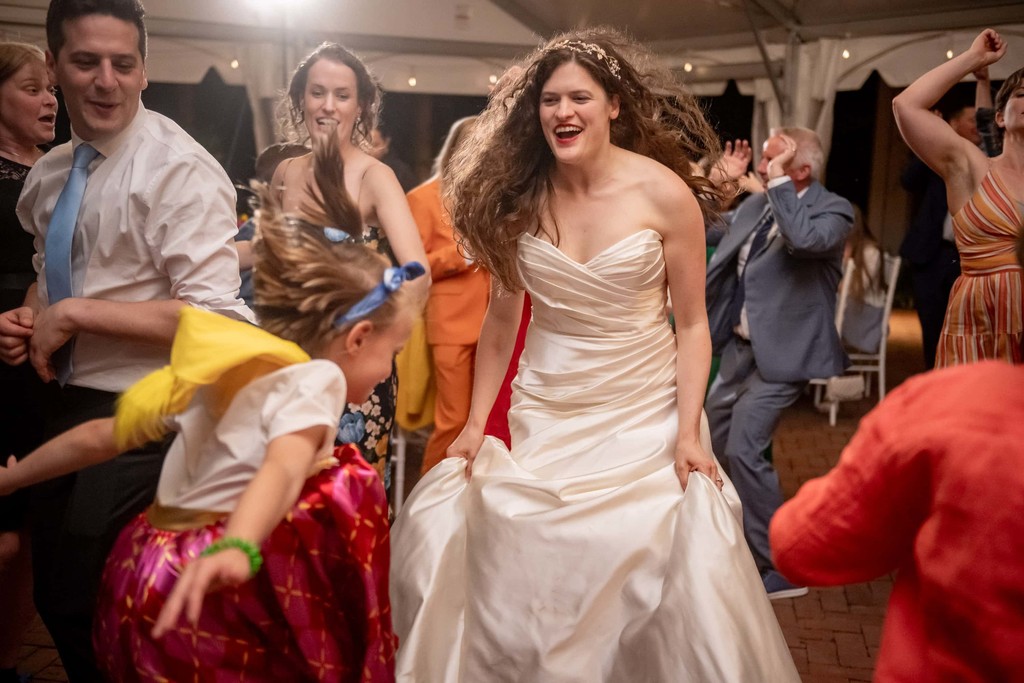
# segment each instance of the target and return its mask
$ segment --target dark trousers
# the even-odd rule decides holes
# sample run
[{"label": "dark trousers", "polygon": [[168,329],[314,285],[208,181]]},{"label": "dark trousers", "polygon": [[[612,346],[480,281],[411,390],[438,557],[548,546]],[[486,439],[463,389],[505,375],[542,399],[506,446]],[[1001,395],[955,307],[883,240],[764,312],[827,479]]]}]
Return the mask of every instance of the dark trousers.
[{"label": "dark trousers", "polygon": [[742,504],[744,534],[760,573],[774,568],[768,542],[768,527],[771,519],[783,501],[779,478],[772,464],[764,455],[784,409],[793,404],[806,386],[806,382],[784,383],[766,381],[758,371],[750,342],[735,336],[723,350],[719,373],[706,399],[705,408],[709,422],[713,450],[735,487]]},{"label": "dark trousers", "polygon": [[[35,605],[56,645],[71,683],[90,683],[103,681],[92,650],[92,621],[103,568],[109,551],[123,526],[152,502],[163,459],[170,439],[119,455],[114,459],[38,485],[31,491],[30,526],[32,538]],[[47,407],[46,434],[49,438],[89,420],[112,416],[117,394],[69,386],[62,389],[55,389]]]},{"label": "dark trousers", "polygon": [[923,351],[926,369],[930,370],[934,367],[937,347],[944,321],[951,289],[961,272],[959,255],[954,244],[944,240],[938,254],[926,264],[911,266],[911,277],[915,306],[922,329]]}]

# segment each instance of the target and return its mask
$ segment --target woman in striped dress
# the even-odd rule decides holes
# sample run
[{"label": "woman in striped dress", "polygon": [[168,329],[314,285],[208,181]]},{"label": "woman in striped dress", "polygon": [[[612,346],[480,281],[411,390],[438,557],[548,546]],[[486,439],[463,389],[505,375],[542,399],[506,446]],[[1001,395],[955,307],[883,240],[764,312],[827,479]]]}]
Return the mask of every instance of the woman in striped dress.
[{"label": "woman in striped dress", "polygon": [[1024,363],[1024,302],[1022,298],[1022,270],[1014,255],[1015,241],[1024,229],[1024,69],[1017,70],[1005,80],[995,99],[996,123],[1005,140],[1002,154],[991,159],[931,112],[937,101],[962,78],[1003,58],[1007,43],[994,30],[986,29],[975,39],[968,50],[921,76],[893,101],[897,123],[906,142],[919,157],[944,179],[957,247],[960,253],[962,272],[951,293],[936,356],[936,368],[989,359],[999,359],[1014,363]]}]

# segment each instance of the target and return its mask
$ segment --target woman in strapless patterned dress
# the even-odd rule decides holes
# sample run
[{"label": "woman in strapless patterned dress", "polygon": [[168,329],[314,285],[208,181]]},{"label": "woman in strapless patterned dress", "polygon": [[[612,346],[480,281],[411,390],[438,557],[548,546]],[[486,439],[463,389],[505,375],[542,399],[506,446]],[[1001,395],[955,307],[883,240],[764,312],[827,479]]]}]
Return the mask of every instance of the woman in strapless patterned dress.
[{"label": "woman in strapless patterned dress", "polygon": [[[536,53],[494,95],[471,138],[458,152],[449,181],[452,220],[474,258],[494,276],[491,302],[480,338],[470,420],[442,460],[418,484],[392,530],[392,605],[399,640],[397,680],[430,683],[527,681],[565,683],[718,681],[783,683],[799,679],[741,530],[738,498],[713,457],[702,403],[711,347],[704,306],[704,210],[716,197],[712,187],[690,173],[690,160],[718,152],[716,140],[694,99],[654,64],[649,55],[613,31],[594,29],[558,36]],[[484,433],[484,425],[506,369],[526,289],[534,304],[509,411],[511,448]],[[677,327],[671,329],[666,312],[669,292]]]},{"label": "woman in strapless patterned dress", "polygon": [[995,99],[996,124],[1003,135],[1003,152],[990,160],[978,147],[956,134],[948,124],[930,112],[940,98],[961,79],[1002,59],[1007,45],[998,33],[988,28],[976,37],[968,50],[923,75],[892,102],[901,133],[912,150],[945,181],[949,210],[953,217],[954,236],[961,259],[962,272],[952,290],[936,355],[936,368],[995,358],[1018,364],[1024,362],[1024,300],[1022,296],[1022,269],[1014,255],[1014,244],[1024,229],[1024,68],[1013,72],[1004,82]]},{"label": "woman in strapless patterned dress", "polygon": [[[299,64],[292,76],[282,104],[285,115],[280,123],[293,142],[305,142],[315,137],[332,136],[337,140],[340,162],[335,170],[343,180],[343,194],[333,199],[345,205],[345,224],[334,226],[329,235],[333,240],[365,244],[384,255],[396,265],[415,261],[426,264],[426,255],[403,191],[392,170],[369,154],[370,134],[376,124],[381,95],[379,86],[363,62],[349,50],[336,43],[323,43]],[[390,489],[391,434],[397,399],[397,370],[380,384],[364,403],[349,405],[341,419],[337,440],[339,444],[355,443],[365,459],[376,468],[386,487]],[[284,212],[314,224],[323,225],[323,216],[313,215],[319,186],[334,186],[333,182],[318,184],[320,179],[314,177],[313,154],[283,161],[273,175],[272,186],[279,191]],[[428,277],[410,285],[425,294],[429,285]]]}]

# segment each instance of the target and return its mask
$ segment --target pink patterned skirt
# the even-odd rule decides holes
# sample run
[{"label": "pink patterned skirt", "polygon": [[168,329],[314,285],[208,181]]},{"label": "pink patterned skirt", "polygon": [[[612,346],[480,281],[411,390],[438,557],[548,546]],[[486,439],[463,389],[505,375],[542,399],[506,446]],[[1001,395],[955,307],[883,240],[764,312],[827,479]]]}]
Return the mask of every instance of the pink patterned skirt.
[{"label": "pink patterned skirt", "polygon": [[182,619],[180,627],[157,641],[149,634],[183,566],[223,533],[224,519],[186,531],[168,531],[152,526],[145,512],[127,525],[120,535],[106,564],[94,626],[94,647],[101,667],[111,681],[214,682],[259,681],[394,682],[394,639],[388,595],[389,535],[385,494],[377,474],[350,445],[335,450],[340,464],[310,477],[293,509],[262,546],[264,565],[255,578],[238,587],[207,594],[197,627],[193,628]]}]

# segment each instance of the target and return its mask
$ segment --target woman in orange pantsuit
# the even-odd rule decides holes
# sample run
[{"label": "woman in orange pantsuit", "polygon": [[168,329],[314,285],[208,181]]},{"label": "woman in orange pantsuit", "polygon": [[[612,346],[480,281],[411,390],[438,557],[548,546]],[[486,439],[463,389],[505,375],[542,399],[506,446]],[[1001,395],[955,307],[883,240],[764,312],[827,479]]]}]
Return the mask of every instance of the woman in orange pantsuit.
[{"label": "woman in orange pantsuit", "polygon": [[469,412],[477,341],[489,298],[489,274],[477,267],[458,246],[441,199],[443,174],[458,144],[471,127],[475,117],[466,117],[454,123],[435,162],[433,177],[425,183],[410,191],[407,197],[427,254],[432,280],[426,315],[427,340],[431,349],[437,389],[434,430],[426,445],[422,469],[424,473],[444,458],[446,449],[464,428]]}]

